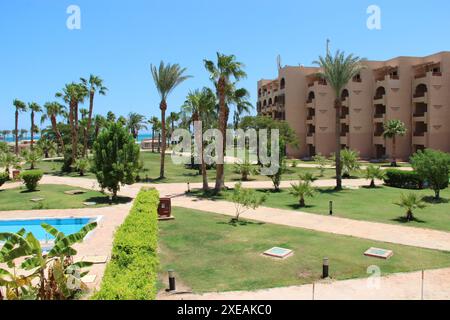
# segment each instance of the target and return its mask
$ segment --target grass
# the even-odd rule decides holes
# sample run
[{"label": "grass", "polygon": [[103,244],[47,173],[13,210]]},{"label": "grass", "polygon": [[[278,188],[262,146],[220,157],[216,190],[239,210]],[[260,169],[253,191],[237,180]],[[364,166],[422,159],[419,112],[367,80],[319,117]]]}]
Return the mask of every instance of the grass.
[{"label": "grass", "polygon": [[[276,193],[265,190],[258,190],[258,192],[267,194],[267,198],[264,206],[291,210],[295,210],[324,215],[329,215],[329,201],[333,201],[333,210],[335,216],[343,217],[352,219],[404,225],[405,226],[427,228],[445,231],[450,231],[450,189],[443,190],[441,193],[443,199],[438,203],[433,202],[432,197],[435,194],[430,190],[408,190],[393,188],[384,186],[373,189],[367,188],[361,188],[357,190],[351,190],[347,189],[337,192],[330,188],[326,189],[319,189],[313,198],[306,198],[306,208],[299,208],[298,200],[285,189]],[[393,203],[400,200],[401,193],[413,192],[419,194],[426,202],[427,206],[424,210],[415,210],[415,220],[407,223],[404,218],[405,214],[405,210],[397,206]],[[225,200],[230,191],[225,191],[220,195],[212,198]],[[203,196],[201,192],[199,191],[193,194],[199,196]]]},{"label": "grass", "polygon": [[[14,189],[0,190],[0,211],[22,210],[61,209],[88,208],[82,203],[87,202],[96,202],[97,205],[88,207],[90,208],[103,207],[109,205],[109,197],[97,191],[87,190],[80,188],[76,188],[72,186],[60,185],[39,185],[37,191],[31,192],[27,191],[24,187]],[[87,192],[79,195],[68,195],[64,193],[65,191],[76,190],[83,190]],[[116,203],[123,203],[131,201],[131,199],[124,197],[119,197]],[[32,202],[31,199],[35,199],[37,198],[43,198],[43,202]]]},{"label": "grass", "polygon": [[[368,277],[367,268],[372,265],[380,266],[382,274],[414,271],[422,269],[438,268],[450,266],[450,253],[360,239],[275,225],[252,222],[234,225],[229,224],[229,217],[180,208],[174,208],[175,221],[160,223],[160,243],[161,277],[166,277],[165,270],[174,269],[179,277],[179,281],[196,292],[226,291],[233,290],[251,290],[311,283],[321,279],[322,261],[324,257],[330,258],[330,274],[333,279],[343,279]],[[294,255],[286,260],[273,260],[260,254],[274,246],[280,246],[294,250]],[[394,250],[394,256],[388,261],[366,257],[362,254],[371,246]]]},{"label": "grass", "polygon": [[[141,152],[141,159],[143,166],[139,174],[141,182],[156,183],[172,183],[189,182],[194,183],[202,181],[202,177],[198,170],[191,169],[187,168],[183,165],[174,164],[170,155],[166,155],[165,167],[166,179],[159,179],[159,171],[160,157],[159,153],[145,152]],[[55,160],[54,162],[48,161],[40,161],[37,165],[37,169],[43,170],[45,174],[61,176],[79,177],[78,173],[64,173],[60,171],[62,164],[62,160]],[[300,172],[310,172],[318,176],[321,171],[315,168],[294,168],[288,167],[286,172],[283,176],[283,180],[297,180]],[[230,164],[225,164],[225,172],[226,182],[241,181],[241,176],[234,172],[234,165]],[[333,178],[335,173],[333,169],[326,169],[324,174],[323,179],[329,179]],[[265,176],[250,176],[250,181],[266,181],[271,179]],[[215,169],[208,170],[208,177],[209,181],[215,181]],[[91,173],[87,173],[84,177],[93,179],[96,177]],[[355,177],[359,176],[357,173]]]}]

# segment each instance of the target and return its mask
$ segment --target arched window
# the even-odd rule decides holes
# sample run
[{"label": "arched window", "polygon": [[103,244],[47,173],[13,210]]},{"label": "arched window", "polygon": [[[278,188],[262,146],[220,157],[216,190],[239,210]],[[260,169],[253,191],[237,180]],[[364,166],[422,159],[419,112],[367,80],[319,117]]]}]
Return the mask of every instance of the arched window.
[{"label": "arched window", "polygon": [[375,98],[375,100],[381,99],[386,93],[386,91],[384,87],[378,87],[376,91]]},{"label": "arched window", "polygon": [[310,93],[309,91],[307,103],[311,103],[315,98],[315,94],[312,90]]},{"label": "arched window", "polygon": [[428,90],[426,85],[424,84],[419,84],[416,88],[414,96],[414,98],[423,97],[425,96],[425,94]]},{"label": "arched window", "polygon": [[347,98],[349,97],[349,91],[346,89],[345,89],[342,91],[341,98],[343,101]]},{"label": "arched window", "polygon": [[269,106],[272,105],[272,98],[269,98],[269,103],[268,101]]},{"label": "arched window", "polygon": [[280,82],[280,89],[284,89],[285,87],[285,80],[283,77]]},{"label": "arched window", "polygon": [[267,106],[267,102],[268,101],[264,100],[263,105],[264,107]]}]

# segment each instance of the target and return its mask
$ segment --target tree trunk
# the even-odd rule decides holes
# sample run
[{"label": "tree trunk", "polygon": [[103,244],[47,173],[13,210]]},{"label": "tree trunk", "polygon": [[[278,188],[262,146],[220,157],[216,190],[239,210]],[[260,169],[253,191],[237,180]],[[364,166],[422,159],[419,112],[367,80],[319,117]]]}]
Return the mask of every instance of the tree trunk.
[{"label": "tree trunk", "polygon": [[201,149],[201,168],[203,184],[203,191],[205,192],[209,190],[208,180],[207,175],[206,165],[204,157],[204,145],[202,140]]},{"label": "tree trunk", "polygon": [[336,129],[335,127],[336,137],[336,152],[335,156],[336,160],[335,159],[336,171],[336,188],[334,188],[338,191],[342,190],[342,178],[341,155],[341,143],[340,139],[341,129],[341,123],[340,119],[342,103],[340,98],[338,96],[335,101],[335,110],[336,108],[335,117],[335,121]]},{"label": "tree trunk", "polygon": [[216,176],[215,191],[220,192],[225,187],[224,180],[224,156],[226,136],[227,116],[225,96],[225,91],[226,81],[222,76],[218,83],[219,105],[219,131],[221,132],[223,140],[223,145],[222,152],[219,152],[218,162],[216,165]]},{"label": "tree trunk", "polygon": [[75,122],[77,118],[75,113],[77,108],[76,105],[76,101],[72,100],[70,103],[69,119],[70,123],[72,137],[71,141],[72,145],[72,155],[71,164],[73,164],[76,158],[77,150],[77,131]]},{"label": "tree trunk", "polygon": [[154,149],[155,135],[155,130],[153,126],[152,131],[152,153],[154,153]]},{"label": "tree trunk", "polygon": [[375,181],[376,180],[372,179],[370,184],[370,188],[375,188],[376,187],[375,182]]},{"label": "tree trunk", "polygon": [[87,125],[85,132],[84,130],[84,140],[83,151],[83,155],[85,158],[87,154],[88,140],[88,135],[90,131],[92,120],[93,108],[94,98],[95,92],[91,90],[90,95],[89,111]]},{"label": "tree trunk", "polygon": [[304,197],[301,197],[299,202],[299,206],[302,208],[304,208],[306,206],[305,202]]},{"label": "tree trunk", "polygon": [[54,132],[57,138],[59,144],[60,144],[62,152],[64,153],[64,143],[61,135],[57,127],[56,117],[53,114],[51,117],[51,121],[53,129]]},{"label": "tree trunk", "polygon": [[407,215],[407,221],[412,221],[414,219],[413,212],[410,210],[408,210]]},{"label": "tree trunk", "polygon": [[161,155],[160,174],[160,179],[163,179],[165,175],[165,161],[166,141],[166,122],[165,115],[167,107],[166,101],[162,100],[160,107],[161,111],[161,121],[162,139],[161,144],[162,142],[161,149]]},{"label": "tree trunk", "polygon": [[392,159],[393,157],[391,165],[393,167],[397,167],[396,156],[396,137],[394,134],[393,139],[393,144],[392,149],[393,147],[392,155]]},{"label": "tree trunk", "polygon": [[31,143],[30,148],[32,152],[34,149],[34,112],[32,109],[31,114]]},{"label": "tree trunk", "polygon": [[16,157],[19,153],[18,134],[18,119],[19,113],[17,109],[16,108],[15,117],[15,151]]},{"label": "tree trunk", "polygon": [[435,200],[438,200],[436,201],[440,200],[440,189],[436,189],[438,190],[434,190],[435,194]]}]

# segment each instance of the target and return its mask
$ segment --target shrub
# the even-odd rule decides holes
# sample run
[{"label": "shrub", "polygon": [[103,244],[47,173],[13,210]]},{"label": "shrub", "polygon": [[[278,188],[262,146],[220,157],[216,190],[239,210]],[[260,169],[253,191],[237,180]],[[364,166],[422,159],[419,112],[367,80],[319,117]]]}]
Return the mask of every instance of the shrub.
[{"label": "shrub", "polygon": [[450,154],[429,149],[418,152],[411,157],[411,163],[414,169],[420,177],[422,179],[427,182],[427,186],[435,192],[435,199],[440,200],[440,191],[449,187]]},{"label": "shrub", "polygon": [[258,208],[261,204],[265,202],[267,196],[259,196],[257,191],[253,189],[242,188],[242,183],[237,183],[229,199],[234,203],[236,212],[235,211],[235,216],[232,220],[232,222],[238,222],[241,215],[250,209],[254,209]]},{"label": "shrub", "polygon": [[30,171],[26,171],[21,174],[21,177],[28,191],[35,191],[37,187],[39,182],[42,178],[44,173],[40,170],[28,170]]},{"label": "shrub", "polygon": [[9,174],[5,172],[1,173],[0,174],[0,187],[9,180]]},{"label": "shrub", "polygon": [[385,184],[391,187],[401,188],[406,189],[423,189],[423,181],[420,177],[416,172],[396,170],[397,169],[390,169],[386,171],[384,180]]},{"label": "shrub", "polygon": [[105,271],[100,291],[93,296],[93,300],[153,300],[156,296],[156,292],[157,272],[159,264],[157,253],[157,238],[158,234],[157,215],[157,208],[159,204],[159,195],[157,191],[153,189],[143,189],[136,198],[130,213],[125,221],[118,229],[115,236],[112,253],[112,257]]}]

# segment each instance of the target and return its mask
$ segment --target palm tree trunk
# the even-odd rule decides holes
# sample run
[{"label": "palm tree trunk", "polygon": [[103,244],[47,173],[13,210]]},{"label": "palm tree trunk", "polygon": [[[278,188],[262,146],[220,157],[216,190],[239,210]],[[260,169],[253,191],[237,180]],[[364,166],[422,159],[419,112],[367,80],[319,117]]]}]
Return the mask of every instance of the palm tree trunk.
[{"label": "palm tree trunk", "polygon": [[95,93],[92,91],[91,90],[90,95],[89,112],[86,130],[84,132],[84,141],[83,152],[83,156],[86,157],[87,153],[88,139],[88,135],[90,131],[92,120],[93,109],[94,97]]},{"label": "palm tree trunk", "polygon": [[76,114],[75,116],[76,110],[76,102],[71,100],[70,104],[69,119],[71,129],[71,133],[72,137],[71,136],[72,148],[72,153],[71,164],[73,164],[75,160],[77,151],[77,134],[75,122],[76,120]]},{"label": "palm tree trunk", "polygon": [[62,152],[64,153],[64,148],[65,150],[64,143],[64,142],[60,133],[57,127],[56,117],[53,114],[51,117],[51,122],[53,129],[54,132],[57,138],[59,144],[60,144]]},{"label": "palm tree trunk", "polygon": [[392,167],[396,167],[397,166],[396,159],[396,137],[394,134],[393,138],[392,153],[392,161],[391,165]]},{"label": "palm tree trunk", "polygon": [[155,135],[155,129],[153,125],[152,130],[152,153],[154,153],[154,149]]},{"label": "palm tree trunk", "polygon": [[336,143],[335,161],[336,171],[336,190],[342,190],[342,178],[341,155],[341,143],[340,139],[341,129],[341,123],[340,119],[342,103],[340,98],[338,96],[335,101],[335,107],[336,111],[335,116],[335,121]]},{"label": "palm tree trunk", "polygon": [[16,157],[19,153],[18,136],[18,119],[19,113],[17,109],[16,108],[15,117],[15,151]]},{"label": "palm tree trunk", "polygon": [[31,114],[31,143],[30,148],[32,152],[34,149],[34,112],[32,109]]},{"label": "palm tree trunk", "polygon": [[407,215],[407,221],[412,221],[414,219],[413,212],[410,210],[408,210]]},{"label": "palm tree trunk", "polygon": [[301,197],[299,202],[299,206],[302,208],[306,207],[305,206],[305,202],[304,197]]},{"label": "palm tree trunk", "polygon": [[225,187],[224,180],[224,155],[226,136],[225,132],[226,132],[227,119],[226,116],[225,87],[226,83],[224,78],[220,78],[218,83],[219,103],[219,130],[222,134],[223,144],[222,149],[219,153],[218,162],[216,165],[216,176],[215,191],[219,192]]},{"label": "palm tree trunk", "polygon": [[201,168],[203,184],[203,191],[205,191],[206,192],[209,188],[207,174],[206,165],[204,157],[204,145],[202,140],[201,149]]},{"label": "palm tree trunk", "polygon": [[161,121],[162,139],[161,154],[160,175],[160,179],[163,179],[165,174],[165,161],[166,141],[166,123],[165,114],[167,107],[166,101],[162,100],[160,108],[161,108]]}]

